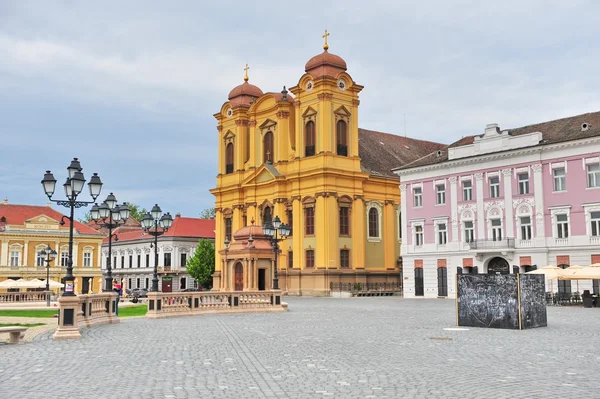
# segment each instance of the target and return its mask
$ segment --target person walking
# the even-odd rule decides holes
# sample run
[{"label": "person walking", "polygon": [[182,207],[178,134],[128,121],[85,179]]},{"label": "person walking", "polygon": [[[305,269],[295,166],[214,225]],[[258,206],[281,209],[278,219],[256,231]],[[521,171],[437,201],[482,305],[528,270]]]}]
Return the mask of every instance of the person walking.
[{"label": "person walking", "polygon": [[117,293],[115,311],[117,317],[119,314],[119,304],[120,298],[122,294],[122,286],[115,281],[113,279],[113,291]]}]

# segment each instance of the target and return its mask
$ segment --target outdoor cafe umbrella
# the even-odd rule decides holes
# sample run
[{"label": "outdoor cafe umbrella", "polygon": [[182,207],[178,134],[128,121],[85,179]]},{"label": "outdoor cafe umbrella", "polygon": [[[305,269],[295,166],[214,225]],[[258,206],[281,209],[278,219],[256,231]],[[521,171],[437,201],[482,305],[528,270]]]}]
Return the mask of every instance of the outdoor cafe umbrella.
[{"label": "outdoor cafe umbrella", "polygon": [[[64,284],[57,282],[51,279],[49,281],[49,287],[52,288],[61,288],[65,285]],[[46,285],[46,280],[44,280],[42,281],[44,288]]]},{"label": "outdoor cafe umbrella", "polygon": [[7,280],[0,282],[0,288],[8,289],[12,288],[16,288],[16,280],[11,279],[7,279]]},{"label": "outdoor cafe umbrella", "polygon": [[579,265],[573,265],[563,270],[563,275],[558,277],[559,280],[576,280],[577,288],[577,292],[579,292],[579,285],[578,278],[571,278],[577,274],[577,272],[584,269],[584,267]]},{"label": "outdoor cafe umbrella", "polygon": [[15,288],[39,288],[41,282],[38,280],[32,280],[20,279],[15,282]]},{"label": "outdoor cafe umbrella", "polygon": [[596,263],[590,265],[586,267],[582,267],[576,270],[569,274],[564,275],[561,279],[576,280],[591,280],[600,279],[600,263]]},{"label": "outdoor cafe umbrella", "polygon": [[551,286],[550,292],[553,292],[553,280],[557,280],[560,277],[564,275],[564,271],[562,268],[552,265],[547,265],[547,266],[525,273],[528,274],[544,274],[546,280],[550,280]]}]

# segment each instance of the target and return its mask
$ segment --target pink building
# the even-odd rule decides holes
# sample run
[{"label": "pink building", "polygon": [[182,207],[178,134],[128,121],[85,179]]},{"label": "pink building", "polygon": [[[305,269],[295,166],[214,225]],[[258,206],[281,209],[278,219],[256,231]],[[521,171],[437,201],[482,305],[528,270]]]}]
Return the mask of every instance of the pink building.
[{"label": "pink building", "polygon": [[[600,261],[600,112],[596,112],[504,131],[495,124],[487,125],[482,135],[466,137],[438,151],[396,170],[401,182],[402,252],[405,296],[455,297],[455,275],[459,266],[464,273],[512,273],[517,269],[524,273],[536,264],[538,268],[548,265],[587,265]],[[576,282],[560,282],[560,290],[575,290]],[[579,282],[579,290],[592,289],[592,282]],[[547,282],[547,290],[559,288],[557,282]],[[595,280],[595,292],[599,291]]]}]

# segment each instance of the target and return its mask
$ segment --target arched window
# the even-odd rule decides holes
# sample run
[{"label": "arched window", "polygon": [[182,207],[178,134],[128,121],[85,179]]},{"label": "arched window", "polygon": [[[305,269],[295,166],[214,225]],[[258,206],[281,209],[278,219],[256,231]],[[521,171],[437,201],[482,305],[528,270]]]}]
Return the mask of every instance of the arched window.
[{"label": "arched window", "polygon": [[305,156],[311,156],[315,155],[315,125],[314,121],[308,121],[305,126]]},{"label": "arched window", "polygon": [[374,207],[369,210],[369,231],[369,237],[374,238],[378,238],[379,236],[379,219],[378,210]]},{"label": "arched window", "polygon": [[347,130],[347,126],[346,122],[342,120],[338,120],[336,127],[337,152],[337,155],[346,156],[348,155],[348,149]]},{"label": "arched window", "polygon": [[264,210],[263,213],[263,227],[268,221],[268,223],[272,223],[272,221],[271,208],[267,206]]},{"label": "arched window", "polygon": [[234,167],[234,147],[233,143],[229,143],[226,147],[226,169],[225,173],[228,174],[233,173]]},{"label": "arched window", "polygon": [[272,163],[273,161],[273,149],[274,145],[273,140],[273,133],[269,131],[264,135],[263,142],[263,163]]}]

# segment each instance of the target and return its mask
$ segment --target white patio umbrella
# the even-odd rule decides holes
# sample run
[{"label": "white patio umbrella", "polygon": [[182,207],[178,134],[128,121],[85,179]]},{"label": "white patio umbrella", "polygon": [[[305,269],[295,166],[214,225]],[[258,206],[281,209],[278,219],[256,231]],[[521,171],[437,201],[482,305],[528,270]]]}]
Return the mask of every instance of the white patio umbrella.
[{"label": "white patio umbrella", "polygon": [[591,280],[600,279],[600,263],[596,263],[586,267],[582,267],[563,277],[564,279],[579,280]]},{"label": "white patio umbrella", "polygon": [[17,288],[16,285],[16,280],[11,279],[7,279],[7,280],[0,282],[0,288],[8,289],[11,288]]},{"label": "white patio umbrella", "polygon": [[586,268],[582,267],[584,266],[577,265],[573,265],[563,270],[563,275],[558,277],[559,280],[575,280],[577,285],[577,292],[579,292],[579,278],[571,278],[576,275],[576,273]]},{"label": "white patio umbrella", "polygon": [[15,284],[15,288],[38,288],[39,286],[40,281],[39,280],[35,281],[32,281],[24,279],[18,279]]},{"label": "white patio umbrella", "polygon": [[[52,288],[63,288],[64,284],[57,282],[51,279],[49,281],[49,287]],[[46,280],[43,280],[42,282],[44,288],[46,285]]]},{"label": "white patio umbrella", "polygon": [[558,279],[565,274],[563,269],[553,265],[547,265],[547,266],[525,273],[528,274],[544,274],[546,279],[546,280],[550,280],[551,286],[551,292],[553,292],[553,281]]}]

